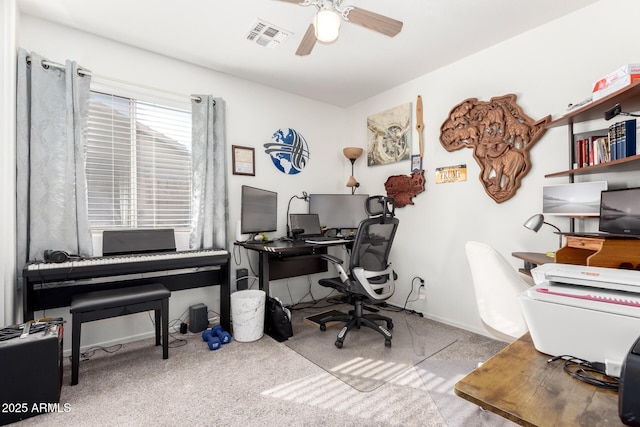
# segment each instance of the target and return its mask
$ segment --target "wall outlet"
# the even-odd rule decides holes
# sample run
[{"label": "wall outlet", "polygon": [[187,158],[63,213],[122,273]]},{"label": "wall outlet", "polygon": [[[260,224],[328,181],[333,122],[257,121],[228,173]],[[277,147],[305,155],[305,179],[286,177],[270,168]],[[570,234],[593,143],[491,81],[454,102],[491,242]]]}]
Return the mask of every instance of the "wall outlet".
[{"label": "wall outlet", "polygon": [[418,299],[423,300],[427,299],[426,298],[426,290],[424,285],[421,285],[419,289],[418,295]]}]

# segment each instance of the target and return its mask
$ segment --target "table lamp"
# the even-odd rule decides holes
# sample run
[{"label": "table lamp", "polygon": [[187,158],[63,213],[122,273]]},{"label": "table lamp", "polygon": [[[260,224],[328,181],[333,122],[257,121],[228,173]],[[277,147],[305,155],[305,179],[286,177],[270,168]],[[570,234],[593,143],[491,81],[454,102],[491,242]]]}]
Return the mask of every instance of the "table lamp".
[{"label": "table lamp", "polygon": [[[537,233],[544,223],[545,224],[557,230],[558,233],[562,233],[560,229],[554,225],[544,221],[544,216],[541,214],[535,214],[526,221],[523,225],[527,228]],[[559,234],[559,247],[562,247],[562,234]]]}]

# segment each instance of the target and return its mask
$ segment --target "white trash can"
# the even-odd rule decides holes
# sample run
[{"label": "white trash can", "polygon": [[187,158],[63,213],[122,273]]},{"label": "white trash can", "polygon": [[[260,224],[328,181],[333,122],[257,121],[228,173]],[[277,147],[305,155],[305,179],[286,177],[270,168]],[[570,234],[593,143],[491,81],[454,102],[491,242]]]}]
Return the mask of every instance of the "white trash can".
[{"label": "white trash can", "polygon": [[260,339],[263,335],[264,331],[265,305],[266,295],[264,291],[260,290],[243,290],[231,293],[231,309],[233,329],[233,339],[240,342],[251,342]]}]

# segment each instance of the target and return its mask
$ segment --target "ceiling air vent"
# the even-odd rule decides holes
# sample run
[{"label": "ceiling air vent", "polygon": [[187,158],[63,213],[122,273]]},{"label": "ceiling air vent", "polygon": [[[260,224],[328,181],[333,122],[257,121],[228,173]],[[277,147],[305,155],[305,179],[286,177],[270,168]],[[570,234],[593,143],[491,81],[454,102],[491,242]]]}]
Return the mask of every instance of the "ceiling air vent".
[{"label": "ceiling air vent", "polygon": [[256,20],[256,21],[246,36],[246,39],[257,44],[265,47],[274,48],[278,47],[282,43],[293,33],[283,29],[262,20]]}]

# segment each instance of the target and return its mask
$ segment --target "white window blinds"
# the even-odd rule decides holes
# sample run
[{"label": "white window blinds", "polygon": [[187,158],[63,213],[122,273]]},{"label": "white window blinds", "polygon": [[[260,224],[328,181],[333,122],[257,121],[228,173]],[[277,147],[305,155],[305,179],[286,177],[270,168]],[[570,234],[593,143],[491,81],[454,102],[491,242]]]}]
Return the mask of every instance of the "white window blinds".
[{"label": "white window blinds", "polygon": [[92,91],[89,110],[86,162],[86,170],[88,191],[89,219],[93,230],[125,228],[173,228],[177,230],[188,230],[191,222],[191,112],[174,108]]}]

